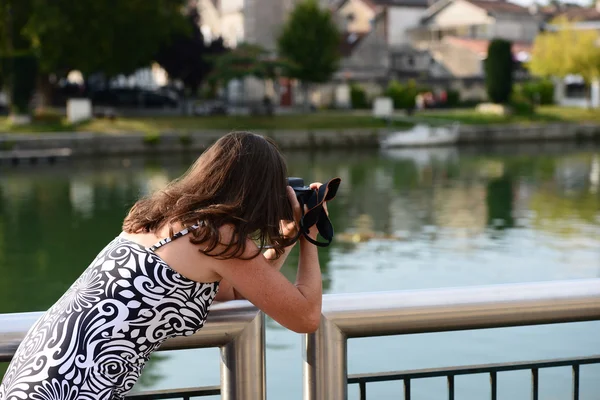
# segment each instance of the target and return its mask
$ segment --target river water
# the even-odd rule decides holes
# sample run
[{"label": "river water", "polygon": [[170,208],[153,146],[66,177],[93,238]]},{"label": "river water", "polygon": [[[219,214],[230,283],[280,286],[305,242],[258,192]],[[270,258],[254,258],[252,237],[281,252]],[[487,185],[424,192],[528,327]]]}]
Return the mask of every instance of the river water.
[{"label": "river water", "polygon": [[[320,251],[326,293],[347,293],[589,278],[600,276],[600,147],[559,143],[543,145],[515,145],[491,148],[453,148],[383,152],[377,150],[287,153],[290,175],[301,176],[308,181],[324,181],[337,175],[343,179],[338,195],[329,207],[336,234],[333,245]],[[47,167],[0,167],[0,313],[45,310],[65,291],[107,241],[117,235],[126,210],[138,196],[159,188],[185,171],[194,156],[163,156],[151,158],[115,158],[78,161]],[[600,354],[600,322],[566,324],[349,340],[349,373],[370,372]],[[163,352],[155,354],[135,390],[219,384],[218,350],[214,349]],[[267,385],[269,399],[302,399],[301,337],[267,319]],[[540,371],[541,399],[567,399],[571,389],[571,373],[568,367]],[[499,374],[499,399],[530,399],[529,371]],[[486,374],[456,378],[457,398],[472,400],[489,397],[489,380]],[[414,399],[445,399],[445,379],[428,379],[413,382]],[[600,367],[584,366],[581,378],[582,399],[596,398],[600,390]],[[402,397],[401,382],[368,384],[369,398],[389,399]],[[294,251],[282,271],[293,280],[297,256]],[[350,398],[357,398],[357,386],[349,386]],[[0,365],[0,377],[7,366]]]}]

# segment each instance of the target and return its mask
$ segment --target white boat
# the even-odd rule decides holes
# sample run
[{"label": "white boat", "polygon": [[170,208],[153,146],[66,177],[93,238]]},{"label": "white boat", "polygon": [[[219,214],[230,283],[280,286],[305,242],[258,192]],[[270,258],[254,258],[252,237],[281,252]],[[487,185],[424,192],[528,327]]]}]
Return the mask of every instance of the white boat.
[{"label": "white boat", "polygon": [[409,130],[392,132],[381,140],[381,146],[385,148],[394,147],[436,146],[452,144],[456,143],[459,138],[459,131],[460,125],[457,121],[450,124],[442,126],[434,126],[418,123]]},{"label": "white boat", "polygon": [[420,169],[426,168],[436,164],[446,165],[457,162],[459,158],[458,148],[455,146],[441,146],[437,147],[411,147],[413,148],[404,147],[386,148],[380,150],[380,154],[389,159],[401,161],[411,161]]}]

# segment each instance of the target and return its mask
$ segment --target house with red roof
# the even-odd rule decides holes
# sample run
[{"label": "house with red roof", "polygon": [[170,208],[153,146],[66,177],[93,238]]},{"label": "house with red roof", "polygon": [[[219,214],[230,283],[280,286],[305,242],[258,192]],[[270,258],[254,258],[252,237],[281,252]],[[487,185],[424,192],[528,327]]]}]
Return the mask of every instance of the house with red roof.
[{"label": "house with red roof", "polygon": [[440,0],[431,6],[421,20],[419,26],[408,31],[412,43],[416,48],[429,50],[436,61],[445,66],[446,70],[454,77],[472,77],[483,76],[483,61],[487,56],[487,48],[491,39],[498,38],[509,40],[513,43],[513,52],[516,60],[525,62],[529,57],[532,43],[542,26],[542,21],[526,7],[503,0]]},{"label": "house with red roof", "polygon": [[[538,33],[544,21],[540,16],[527,8],[504,0],[341,0],[332,9],[344,34],[342,49],[343,61],[335,80],[345,80],[381,82],[394,78],[403,81],[414,79],[440,90],[454,89],[461,92],[461,97],[476,100],[486,99],[483,62],[487,56],[487,47],[492,38],[504,38],[512,41],[515,60],[527,61],[533,40]],[[526,73],[522,68],[516,71],[518,77],[526,78]]]}]

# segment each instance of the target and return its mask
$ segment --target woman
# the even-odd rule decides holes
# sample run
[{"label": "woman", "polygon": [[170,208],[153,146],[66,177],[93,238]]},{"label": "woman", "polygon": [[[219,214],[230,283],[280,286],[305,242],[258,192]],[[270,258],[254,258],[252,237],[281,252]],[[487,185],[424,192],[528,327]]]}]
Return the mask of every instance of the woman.
[{"label": "woman", "polygon": [[[292,189],[286,185],[286,164],[272,140],[248,133],[232,133],[223,137],[201,155],[188,172],[162,190],[138,201],[124,220],[122,232],[102,250],[72,286],[30,329],[17,351],[0,385],[0,400],[26,399],[42,400],[123,399],[137,381],[148,358],[168,338],[183,335],[192,335],[205,324],[212,302],[245,298],[285,327],[299,333],[316,331],[320,320],[322,292],[321,276],[316,247],[307,241],[316,238],[318,228],[312,227],[307,238],[300,236],[300,256],[295,286],[278,271],[294,245],[294,229],[301,213],[300,206]],[[321,184],[313,183],[310,188],[317,190]]]}]

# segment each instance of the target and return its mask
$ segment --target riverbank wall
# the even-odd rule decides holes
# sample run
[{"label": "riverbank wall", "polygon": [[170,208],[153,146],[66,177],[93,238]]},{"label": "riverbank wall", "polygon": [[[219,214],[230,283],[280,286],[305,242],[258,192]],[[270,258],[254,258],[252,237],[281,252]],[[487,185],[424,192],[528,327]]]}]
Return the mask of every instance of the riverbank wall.
[{"label": "riverbank wall", "polygon": [[[134,133],[111,134],[87,132],[43,133],[14,133],[0,134],[0,152],[5,153],[10,152],[61,149],[70,149],[72,156],[88,156],[132,154],[159,152],[196,152],[204,150],[227,132],[220,130],[207,130],[189,133],[167,132],[156,134]],[[460,132],[459,145],[568,140],[591,140],[600,141],[600,125],[594,124],[550,123],[552,124],[486,125],[461,125]],[[379,141],[391,131],[387,128],[362,129],[312,130],[253,131],[273,138],[283,150],[308,149],[329,149],[340,148],[355,149],[379,147]]]}]

